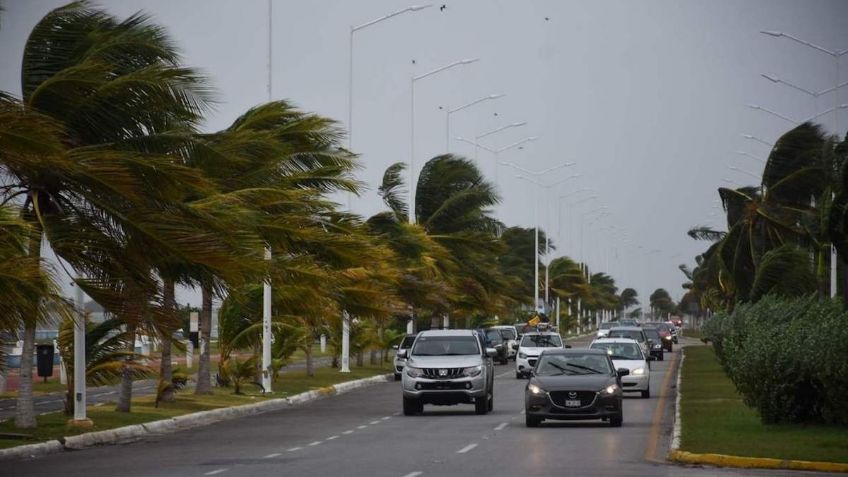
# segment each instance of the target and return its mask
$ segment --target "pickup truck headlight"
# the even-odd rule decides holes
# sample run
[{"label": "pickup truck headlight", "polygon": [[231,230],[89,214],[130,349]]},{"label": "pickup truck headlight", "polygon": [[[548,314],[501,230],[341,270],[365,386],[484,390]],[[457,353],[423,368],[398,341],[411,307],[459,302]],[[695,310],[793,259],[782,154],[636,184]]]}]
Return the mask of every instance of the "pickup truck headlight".
[{"label": "pickup truck headlight", "polygon": [[522,352],[519,352],[518,357],[522,359],[526,359],[527,357],[526,353]]},{"label": "pickup truck headlight", "polygon": [[546,394],[546,391],[542,389],[542,388],[535,384],[529,384],[527,389],[533,394],[536,395]]},{"label": "pickup truck headlight", "polygon": [[474,377],[480,375],[482,372],[482,366],[480,365],[476,365],[478,366],[467,367],[463,369],[462,374],[464,376],[470,377]]},{"label": "pickup truck headlight", "polygon": [[611,395],[615,393],[618,389],[618,385],[613,384],[601,390],[601,394]]},{"label": "pickup truck headlight", "polygon": [[404,370],[409,377],[416,378],[423,376],[424,373],[422,369],[420,368],[413,367],[409,366],[405,366]]},{"label": "pickup truck headlight", "polygon": [[645,373],[645,369],[643,368],[637,368],[630,372],[631,375],[642,375]]}]

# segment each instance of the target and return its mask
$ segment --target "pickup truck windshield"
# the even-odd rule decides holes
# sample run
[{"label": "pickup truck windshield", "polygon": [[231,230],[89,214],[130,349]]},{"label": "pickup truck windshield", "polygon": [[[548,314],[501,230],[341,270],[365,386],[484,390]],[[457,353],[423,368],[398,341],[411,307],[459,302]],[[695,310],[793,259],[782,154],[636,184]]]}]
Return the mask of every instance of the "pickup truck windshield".
[{"label": "pickup truck windshield", "polygon": [[416,341],[412,349],[412,355],[417,356],[443,356],[466,355],[480,355],[481,353],[478,347],[478,341],[472,336],[421,336]]},{"label": "pickup truck windshield", "polygon": [[521,347],[534,347],[543,348],[547,347],[558,348],[562,348],[562,342],[560,337],[555,335],[524,335],[520,344]]}]

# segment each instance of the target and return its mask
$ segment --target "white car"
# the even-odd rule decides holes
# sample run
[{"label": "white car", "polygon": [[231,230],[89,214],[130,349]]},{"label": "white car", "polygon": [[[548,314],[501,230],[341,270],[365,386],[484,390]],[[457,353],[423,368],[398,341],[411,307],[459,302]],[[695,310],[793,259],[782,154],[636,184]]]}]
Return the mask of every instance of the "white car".
[{"label": "white car", "polygon": [[[406,358],[398,356],[396,352],[394,359],[394,377],[395,381],[400,381],[402,376],[403,370],[406,362]],[[416,336],[413,333],[405,336],[398,345],[392,346],[396,351],[407,350],[411,348]]]},{"label": "white car", "polygon": [[610,329],[606,337],[607,338],[628,338],[637,341],[641,348],[645,356],[650,356],[650,350],[648,346],[648,339],[642,328],[639,326],[615,326]]},{"label": "white car", "polygon": [[531,332],[523,335],[520,342],[517,346],[516,367],[515,375],[518,380],[529,375],[529,373],[535,366],[539,356],[545,349],[558,348],[564,348],[561,336],[557,333],[549,332]]},{"label": "white car", "polygon": [[633,339],[623,338],[602,338],[592,342],[589,349],[605,349],[610,356],[616,369],[625,368],[629,370],[629,374],[621,378],[623,392],[640,392],[643,398],[650,398],[650,367],[649,363],[652,359],[649,355],[645,355],[639,343]]},{"label": "white car", "polygon": [[596,338],[597,339],[606,337],[609,333],[610,329],[616,326],[618,326],[618,322],[603,322],[597,331]]},{"label": "white car", "polygon": [[506,330],[510,336],[509,340],[507,341],[508,359],[515,359],[517,351],[514,347],[514,345],[518,344],[518,332],[515,326],[507,325],[500,325],[498,326],[494,326],[491,328]]}]

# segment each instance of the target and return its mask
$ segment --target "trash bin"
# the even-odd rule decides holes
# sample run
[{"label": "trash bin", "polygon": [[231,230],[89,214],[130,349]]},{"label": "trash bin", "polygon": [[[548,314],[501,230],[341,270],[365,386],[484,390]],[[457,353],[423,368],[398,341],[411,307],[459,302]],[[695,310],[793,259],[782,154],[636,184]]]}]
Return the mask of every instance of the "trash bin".
[{"label": "trash bin", "polygon": [[54,346],[51,344],[36,345],[38,376],[46,378],[53,376],[54,356]]}]

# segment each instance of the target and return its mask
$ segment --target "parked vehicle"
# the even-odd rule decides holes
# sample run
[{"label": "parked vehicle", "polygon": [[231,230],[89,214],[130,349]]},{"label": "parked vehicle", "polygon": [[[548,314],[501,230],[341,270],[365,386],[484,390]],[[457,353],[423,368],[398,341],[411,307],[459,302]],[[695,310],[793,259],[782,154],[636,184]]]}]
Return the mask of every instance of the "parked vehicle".
[{"label": "parked vehicle", "polygon": [[517,353],[517,349],[513,346],[518,344],[520,339],[518,331],[516,327],[512,325],[500,325],[491,327],[497,329],[502,330],[502,334],[507,340],[506,344],[507,354],[508,358],[514,360]]},{"label": "parked vehicle", "polygon": [[646,356],[649,355],[649,350],[647,342],[647,337],[641,327],[625,326],[618,327],[615,327],[611,329],[607,337],[610,338],[625,338],[632,339],[638,342],[643,352]]},{"label": "parked vehicle", "polygon": [[640,392],[643,398],[650,398],[650,367],[649,362],[653,359],[648,355],[643,354],[640,344],[634,340],[625,338],[607,338],[594,341],[590,346],[590,349],[606,351],[617,369],[622,368],[629,370],[628,374],[622,378],[621,386],[624,392]]},{"label": "parked vehicle", "polygon": [[622,379],[630,372],[626,369],[617,370],[610,356],[603,350],[571,349],[548,349],[541,354],[525,390],[525,422],[527,427],[538,427],[545,419],[560,420],[582,420],[597,419],[608,420],[613,427],[620,427],[623,422],[622,389]]},{"label": "parked vehicle", "polygon": [[529,372],[534,368],[540,354],[547,349],[552,349],[563,348],[563,342],[561,337],[558,333],[548,332],[533,332],[525,334],[522,338],[521,341],[517,346],[516,369],[515,375],[517,380],[529,376]]},{"label": "parked vehicle", "polygon": [[485,336],[472,330],[432,330],[419,333],[410,350],[399,350],[398,354],[407,359],[402,377],[403,411],[407,416],[422,412],[424,404],[443,405],[474,404],[476,413],[482,415],[493,410],[494,367],[491,359],[497,354],[497,350],[485,347]]},{"label": "parked vehicle", "polygon": [[660,361],[664,360],[664,355],[663,340],[659,332],[659,329],[652,327],[644,326],[643,330],[648,338],[648,346],[651,356]]},{"label": "parked vehicle", "polygon": [[409,334],[404,336],[399,344],[393,347],[396,351],[393,362],[394,368],[394,377],[395,381],[399,381],[401,379],[404,366],[406,362],[406,358],[402,358],[397,351],[410,349],[415,339],[416,335],[412,334]]},{"label": "parked vehicle", "polygon": [[497,353],[495,360],[502,364],[507,364],[509,359],[508,350],[509,335],[506,330],[495,328],[487,328],[482,330],[484,336],[486,341],[486,347],[495,349]]}]

